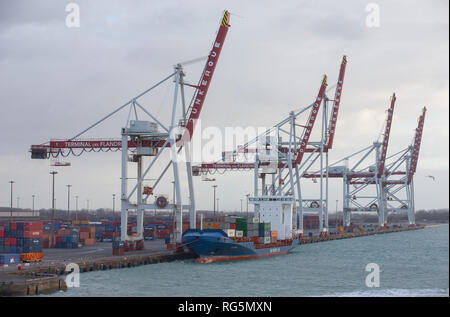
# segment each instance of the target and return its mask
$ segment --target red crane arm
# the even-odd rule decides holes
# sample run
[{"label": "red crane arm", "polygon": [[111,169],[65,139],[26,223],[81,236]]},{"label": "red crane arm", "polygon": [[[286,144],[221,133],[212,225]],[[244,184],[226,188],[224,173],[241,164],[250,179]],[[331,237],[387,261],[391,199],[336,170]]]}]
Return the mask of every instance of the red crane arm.
[{"label": "red crane arm", "polygon": [[424,107],[422,111],[422,115],[419,118],[418,126],[415,133],[413,149],[411,157],[410,169],[409,170],[407,184],[410,184],[412,180],[413,175],[416,171],[417,164],[418,158],[421,142],[424,123],[426,111],[426,107]]},{"label": "red crane arm", "polygon": [[338,113],[341,99],[343,85],[347,60],[346,56],[344,54],[342,61],[339,74],[338,81],[336,88],[333,106],[332,114],[330,118],[329,129],[329,135],[327,143],[327,150],[332,148],[335,132]]},{"label": "red crane arm", "polygon": [[379,169],[378,168],[377,178],[380,178],[383,174],[388,145],[389,141],[390,132],[395,103],[396,99],[395,93],[392,94],[390,107],[388,110],[384,135],[382,146],[382,152],[381,150]]},{"label": "red crane arm", "polygon": [[212,49],[209,55],[195,96],[194,101],[183,137],[183,141],[190,141],[195,127],[196,122],[200,115],[214,71],[220,55],[229,27],[230,13],[225,11]]},{"label": "red crane arm", "polygon": [[307,145],[310,137],[311,132],[314,126],[322,100],[324,96],[327,85],[327,77],[328,76],[324,75],[318,95],[315,101],[311,110],[309,118],[307,124],[303,133],[302,139],[300,147],[297,151],[297,155],[295,160],[294,165],[300,164],[302,160]]}]

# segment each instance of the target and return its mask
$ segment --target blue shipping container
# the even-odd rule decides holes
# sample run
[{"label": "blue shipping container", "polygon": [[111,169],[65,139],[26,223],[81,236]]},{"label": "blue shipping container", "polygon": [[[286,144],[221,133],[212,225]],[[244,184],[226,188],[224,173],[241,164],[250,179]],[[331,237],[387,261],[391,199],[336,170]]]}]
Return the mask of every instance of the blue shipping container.
[{"label": "blue shipping container", "polygon": [[0,264],[13,264],[20,263],[20,254],[14,253],[2,253],[4,254],[0,254]]}]

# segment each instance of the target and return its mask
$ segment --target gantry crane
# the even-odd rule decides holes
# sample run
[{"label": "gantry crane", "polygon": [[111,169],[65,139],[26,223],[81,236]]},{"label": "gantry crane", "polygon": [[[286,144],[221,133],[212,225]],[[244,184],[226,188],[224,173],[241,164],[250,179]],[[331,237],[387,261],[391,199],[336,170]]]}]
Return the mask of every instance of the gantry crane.
[{"label": "gantry crane", "polygon": [[[314,103],[295,112],[290,112],[289,116],[247,143],[230,152],[224,152],[221,160],[211,163],[204,163],[193,167],[194,176],[213,174],[218,170],[231,171],[254,171],[254,182],[253,197],[249,197],[249,201],[255,204],[255,216],[258,216],[258,202],[262,199],[275,199],[288,197],[292,198],[294,226],[302,235],[303,225],[303,210],[318,212],[321,220],[324,214],[326,218],[327,213],[328,181],[326,177],[320,177],[320,198],[307,200],[302,197],[300,178],[319,160],[321,168],[328,163],[328,150],[332,148],[340,103],[347,60],[345,55],[342,60],[335,93],[335,98],[331,101],[326,95],[327,79],[324,77]],[[320,141],[311,142],[310,139],[317,117],[320,117],[320,107],[323,103]],[[297,123],[303,114],[308,114],[309,110],[309,115],[304,126]],[[318,206],[303,206],[308,201],[315,201]],[[329,116],[328,102],[334,102]],[[267,176],[271,176],[270,183],[267,185]],[[324,191],[324,181],[326,181],[326,186]]]},{"label": "gantry crane", "polygon": [[[370,146],[348,156],[342,160],[330,165],[328,171],[321,169],[318,172],[306,174],[302,177],[315,179],[326,174],[331,178],[343,178],[343,200],[344,224],[349,225],[350,221],[350,211],[378,211],[381,223],[383,223],[383,211],[378,209],[381,204],[381,193],[382,179],[384,179],[384,168],[392,121],[396,97],[395,92],[391,98],[390,106],[387,111],[383,138],[383,142],[375,142]],[[375,164],[364,165],[367,161],[371,159],[371,154],[375,154]],[[351,159],[357,162],[351,167],[348,166]],[[345,165],[336,165],[343,162]]]},{"label": "gantry crane", "polygon": [[[221,18],[219,29],[199,81],[197,85],[187,84],[184,79],[183,63],[176,64],[172,73],[148,89],[134,97],[124,104],[73,137],[65,140],[51,140],[46,143],[38,145],[32,145],[30,150],[32,159],[46,159],[52,157],[74,155],[79,156],[82,152],[117,151],[122,151],[121,188],[121,241],[137,241],[143,239],[143,217],[145,209],[158,210],[174,210],[176,214],[176,229],[174,233],[175,242],[181,242],[183,209],[189,209],[190,228],[196,228],[196,217],[194,191],[192,179],[192,170],[190,162],[190,144],[196,123],[200,116],[209,87],[230,25],[230,13],[226,10]],[[141,98],[169,79],[173,79],[175,86],[171,111],[170,122],[164,124],[142,104]],[[83,134],[95,127],[121,110],[129,107],[129,112],[125,127],[121,129],[122,140],[98,139],[79,139]],[[167,171],[172,166],[175,191],[175,200],[171,205],[164,195],[154,196],[154,202],[147,201]],[[185,206],[182,202],[178,161],[178,155],[184,147],[186,158],[186,170],[189,188],[189,204]],[[155,164],[161,157],[166,148],[170,153],[167,165],[161,170],[157,170],[158,175],[151,186],[144,186],[143,181],[147,174],[155,169]],[[127,228],[128,215],[130,211],[137,214],[137,234],[132,236],[128,235]],[[137,171],[137,178],[132,190],[128,190],[128,163],[136,163]],[[191,87],[195,89],[191,105],[186,105],[184,87]],[[136,108],[148,115],[148,121],[138,119]],[[177,111],[181,106],[181,118],[176,118]],[[135,120],[130,120],[130,116],[134,109]],[[150,159],[149,163],[145,165],[144,158]]]},{"label": "gantry crane", "polygon": [[[384,208],[385,212],[406,212],[408,215],[409,226],[415,226],[415,212],[414,189],[414,175],[416,171],[424,124],[426,108],[424,107],[418,121],[418,126],[417,126],[412,144],[403,150],[390,157],[391,162],[387,168],[386,179],[383,183],[382,191]],[[395,172],[399,170],[403,171],[400,174]]]},{"label": "gantry crane", "polygon": [[[415,172],[423,128],[426,108],[424,108],[417,127],[413,144],[387,158],[387,151],[396,97],[394,93],[388,110],[383,137],[383,142],[377,142],[334,163],[329,166],[329,178],[343,178],[343,200],[344,226],[350,225],[351,218],[351,212],[371,211],[378,213],[378,221],[381,229],[387,224],[387,212],[408,212],[409,225],[414,225],[414,195],[413,176]],[[311,178],[316,178],[325,173],[325,169],[314,173],[306,174],[302,177]],[[355,161],[353,165],[349,166],[349,160]],[[372,161],[371,154],[375,154]]]}]

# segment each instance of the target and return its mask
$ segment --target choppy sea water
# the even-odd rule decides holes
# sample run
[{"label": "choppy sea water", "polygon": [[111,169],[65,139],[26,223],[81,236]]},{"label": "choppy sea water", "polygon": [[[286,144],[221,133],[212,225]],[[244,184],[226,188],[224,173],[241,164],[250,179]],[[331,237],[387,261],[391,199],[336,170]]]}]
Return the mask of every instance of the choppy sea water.
[{"label": "choppy sea water", "polygon": [[[132,268],[84,273],[80,274],[80,287],[71,288],[67,291],[55,293],[49,296],[254,296],[338,296],[363,297],[382,296],[449,296],[449,227],[446,225],[420,230],[377,235],[297,246],[290,254],[255,260],[204,264],[199,264],[190,260],[148,265]],[[367,263],[376,263],[380,269],[379,287],[367,287],[365,280],[369,273],[365,270]]]}]

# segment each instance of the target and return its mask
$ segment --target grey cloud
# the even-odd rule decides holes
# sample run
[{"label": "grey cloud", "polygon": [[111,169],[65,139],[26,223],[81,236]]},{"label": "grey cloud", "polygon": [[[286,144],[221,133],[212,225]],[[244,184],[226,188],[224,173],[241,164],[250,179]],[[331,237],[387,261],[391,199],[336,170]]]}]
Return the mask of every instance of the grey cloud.
[{"label": "grey cloud", "polygon": [[[346,53],[349,57],[335,148],[330,155],[330,162],[369,144],[379,136],[389,96],[395,91],[398,98],[391,144],[393,149],[405,146],[411,141],[417,117],[423,105],[430,105],[419,164],[432,164],[434,157],[448,158],[448,148],[435,145],[448,142],[448,134],[441,133],[449,124],[443,118],[448,116],[448,1],[423,2],[419,1],[379,1],[382,15],[380,29],[369,29],[364,26],[366,2],[356,1],[233,1],[225,3],[210,1],[195,1],[186,6],[184,1],[78,1],[81,11],[81,29],[68,29],[65,25],[65,1],[0,1],[0,94],[2,101],[0,112],[1,136],[0,162],[7,164],[19,160],[23,171],[0,170],[0,177],[23,177],[22,183],[41,178],[50,163],[30,161],[27,150],[30,144],[71,136],[170,73],[175,62],[206,55],[211,46],[222,10],[226,8],[232,12],[231,27],[202,113],[203,127],[212,125],[221,128],[234,125],[270,126],[287,115],[289,111],[311,103],[316,94],[323,74],[328,74],[330,85],[334,84],[342,55]],[[103,180],[104,175],[118,175],[120,158],[106,155],[99,159],[94,154],[74,160],[73,170],[97,171],[107,191],[117,190],[118,178]],[[251,176],[232,174],[221,180],[223,205],[235,206],[240,200],[232,197],[251,188]],[[142,103],[164,116],[172,91],[170,84]],[[126,114],[121,114],[91,133],[88,137],[118,137]],[[186,67],[188,81],[197,83],[203,63]],[[89,175],[77,179],[77,173],[66,171],[80,187],[91,180]],[[365,108],[374,112],[370,123],[359,121]],[[207,195],[207,188],[199,180],[197,194]],[[0,194],[0,204],[7,205],[8,196]],[[439,206],[448,205],[448,195],[439,201]],[[108,203],[107,198],[99,198],[99,205]],[[101,160],[105,162],[104,167],[95,165]],[[226,197],[225,188],[233,188]],[[445,171],[449,166],[436,166]]]}]

